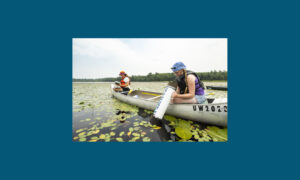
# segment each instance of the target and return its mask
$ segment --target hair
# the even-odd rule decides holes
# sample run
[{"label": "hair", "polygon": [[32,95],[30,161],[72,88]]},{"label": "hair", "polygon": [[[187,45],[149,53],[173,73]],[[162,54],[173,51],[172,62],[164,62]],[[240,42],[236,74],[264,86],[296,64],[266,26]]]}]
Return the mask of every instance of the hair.
[{"label": "hair", "polygon": [[184,68],[183,70],[185,77],[186,88],[185,89],[184,93],[185,95],[188,89],[187,76],[187,72]]}]

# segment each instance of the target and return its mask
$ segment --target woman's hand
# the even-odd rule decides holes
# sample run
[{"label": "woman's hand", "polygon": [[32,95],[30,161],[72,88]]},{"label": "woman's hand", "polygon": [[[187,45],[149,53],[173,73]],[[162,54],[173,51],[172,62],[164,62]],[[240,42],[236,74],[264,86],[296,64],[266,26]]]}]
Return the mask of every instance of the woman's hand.
[{"label": "woman's hand", "polygon": [[[189,93],[184,94],[180,94],[176,92],[173,93],[171,97],[174,98],[178,98],[187,99],[194,98],[195,94],[195,78],[197,78],[193,75],[188,75],[187,79],[189,91]],[[176,89],[179,91],[179,88]]]}]

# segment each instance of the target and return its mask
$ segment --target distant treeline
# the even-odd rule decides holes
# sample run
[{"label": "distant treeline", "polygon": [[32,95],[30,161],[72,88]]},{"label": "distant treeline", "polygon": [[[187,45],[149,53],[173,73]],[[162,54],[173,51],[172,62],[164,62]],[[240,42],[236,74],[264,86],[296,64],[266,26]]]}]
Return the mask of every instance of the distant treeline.
[{"label": "distant treeline", "polygon": [[[135,75],[129,76],[132,82],[138,82],[157,81],[171,81],[175,79],[175,77],[174,73],[157,73],[151,74],[153,73],[148,73],[148,75],[144,76],[139,75]],[[213,71],[209,72],[199,72],[197,73],[201,80],[227,80],[227,71]],[[121,77],[110,77],[108,78],[88,79],[73,79],[73,82],[107,82],[120,81]]]}]

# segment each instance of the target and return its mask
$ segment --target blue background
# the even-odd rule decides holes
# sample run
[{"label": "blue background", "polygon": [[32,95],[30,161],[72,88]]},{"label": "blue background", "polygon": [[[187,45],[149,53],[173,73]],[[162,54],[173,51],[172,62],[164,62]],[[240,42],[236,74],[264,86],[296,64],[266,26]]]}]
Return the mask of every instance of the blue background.
[{"label": "blue background", "polygon": [[[84,179],[97,178],[122,179],[126,178],[135,179],[151,178],[178,179],[288,179],[300,175],[296,172],[299,159],[298,118],[299,107],[296,103],[299,99],[297,88],[298,82],[295,77],[299,77],[297,61],[299,61],[299,5],[293,1],[133,1],[113,1],[102,3],[95,1],[14,1],[0,2],[1,36],[1,104],[1,173],[2,179]],[[74,37],[200,37],[228,37],[228,65],[229,107],[228,122],[229,142],[225,143],[72,143],[72,41]]]}]

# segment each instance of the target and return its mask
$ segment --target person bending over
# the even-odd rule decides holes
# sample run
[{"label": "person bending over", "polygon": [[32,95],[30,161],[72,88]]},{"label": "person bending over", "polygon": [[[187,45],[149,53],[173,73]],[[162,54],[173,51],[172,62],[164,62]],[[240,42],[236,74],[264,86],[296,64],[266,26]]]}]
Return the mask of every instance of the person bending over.
[{"label": "person bending over", "polygon": [[204,85],[200,80],[200,79],[196,73],[192,71],[186,70],[186,66],[181,62],[176,62],[171,68],[173,72],[174,72],[176,76],[177,86],[176,90],[172,95],[172,99],[171,103],[176,103],[197,104],[201,104],[205,102],[206,98],[205,96]]}]

